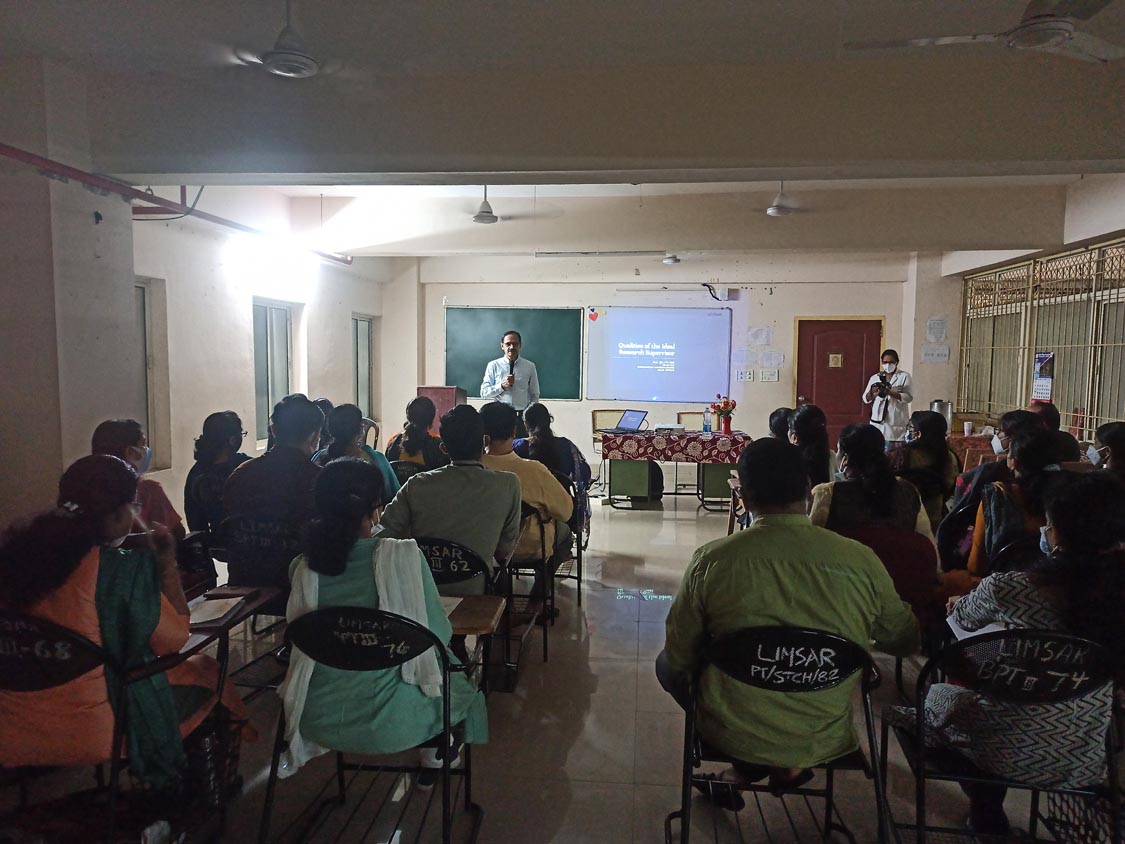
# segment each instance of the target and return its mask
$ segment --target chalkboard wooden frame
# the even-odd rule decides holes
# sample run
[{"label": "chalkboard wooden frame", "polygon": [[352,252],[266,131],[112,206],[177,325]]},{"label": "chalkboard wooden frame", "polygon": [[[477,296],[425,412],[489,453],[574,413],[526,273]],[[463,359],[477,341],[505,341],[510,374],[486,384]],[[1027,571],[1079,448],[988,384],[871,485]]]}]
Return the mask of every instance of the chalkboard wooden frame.
[{"label": "chalkboard wooden frame", "polygon": [[445,385],[461,387],[469,396],[478,398],[487,363],[501,356],[500,342],[504,330],[520,331],[524,346],[520,354],[536,364],[542,401],[583,401],[585,344],[584,308],[579,306],[540,307],[446,306],[445,311]]}]

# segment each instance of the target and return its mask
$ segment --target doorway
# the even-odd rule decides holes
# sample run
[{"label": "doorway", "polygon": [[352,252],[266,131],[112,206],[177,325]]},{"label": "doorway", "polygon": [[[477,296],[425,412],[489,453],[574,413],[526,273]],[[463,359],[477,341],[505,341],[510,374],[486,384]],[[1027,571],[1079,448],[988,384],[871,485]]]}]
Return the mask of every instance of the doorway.
[{"label": "doorway", "polygon": [[879,368],[883,326],[882,318],[807,319],[797,318],[796,379],[796,404],[816,404],[826,415],[830,445],[834,450],[840,433],[845,426],[870,419],[870,407],[864,404],[861,397],[868,380]]}]

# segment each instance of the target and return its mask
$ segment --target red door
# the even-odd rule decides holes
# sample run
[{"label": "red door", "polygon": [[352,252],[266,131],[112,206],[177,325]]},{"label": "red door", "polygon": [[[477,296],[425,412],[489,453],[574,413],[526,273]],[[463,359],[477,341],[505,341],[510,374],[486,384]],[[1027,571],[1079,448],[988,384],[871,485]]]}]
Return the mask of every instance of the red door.
[{"label": "red door", "polygon": [[882,336],[882,320],[834,320],[800,319],[798,323],[797,361],[797,404],[816,404],[827,416],[829,440],[834,450],[841,431],[845,426],[869,420],[870,407],[863,404],[861,396],[868,380],[879,368]]}]

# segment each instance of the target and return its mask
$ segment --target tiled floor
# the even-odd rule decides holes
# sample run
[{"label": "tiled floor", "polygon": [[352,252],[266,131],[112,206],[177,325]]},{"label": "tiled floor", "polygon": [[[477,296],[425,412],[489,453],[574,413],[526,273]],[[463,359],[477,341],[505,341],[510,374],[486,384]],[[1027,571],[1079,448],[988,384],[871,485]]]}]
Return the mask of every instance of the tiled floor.
[{"label": "tiled floor", "polygon": [[[573,583],[560,587],[561,618],[551,632],[550,663],[542,664],[537,633],[533,636],[515,692],[489,696],[490,741],[475,752],[473,797],[486,811],[479,839],[482,844],[655,844],[663,841],[664,816],[679,805],[683,715],[655,681],[652,662],[663,645],[663,619],[694,548],[725,533],[726,514],[698,512],[694,498],[667,496],[662,506],[629,512],[595,505],[582,608],[576,605]],[[389,829],[400,814],[416,820],[425,805],[415,792],[388,775],[374,782],[369,775],[350,786],[347,806],[334,809],[323,832],[348,827],[340,840],[405,843],[438,841],[434,806],[420,836],[391,837]],[[808,836],[808,811],[800,801],[762,798],[761,809],[770,826],[765,831],[751,796],[748,809],[736,816],[694,801],[692,841],[796,841],[789,818]],[[231,805],[226,842],[256,841],[278,702],[271,692],[256,698],[251,708],[262,740],[243,747],[244,792]],[[272,841],[332,777],[332,757],[323,757],[280,785]],[[838,782],[839,808],[861,844],[876,840],[871,783],[859,775],[843,775]],[[890,785],[893,812],[903,820],[912,818],[913,785],[899,754],[892,751]],[[963,816],[966,802],[954,788],[931,791],[932,820],[956,824]],[[892,660],[880,659],[887,680],[877,694],[876,711],[894,700]],[[468,823],[462,815],[455,840],[464,841]]]},{"label": "tiled floor", "polygon": [[[683,715],[656,682],[652,662],[663,645],[664,617],[694,547],[725,534],[725,515],[699,512],[692,497],[668,497],[662,506],[633,512],[596,505],[582,608],[575,605],[573,584],[560,587],[561,617],[551,632],[549,664],[540,662],[538,642],[533,639],[515,693],[495,693],[489,698],[490,742],[474,755],[474,798],[487,812],[478,838],[482,844],[564,844],[655,844],[664,840],[664,816],[678,806],[683,732]],[[750,796],[748,809],[736,817],[694,801],[693,841],[795,841],[786,810],[807,837],[808,808],[788,797],[785,807],[769,796],[760,801],[771,826],[767,837]],[[244,749],[243,764],[248,786],[233,808],[229,841],[246,841],[257,828],[269,742]],[[872,785],[859,775],[843,775],[838,784],[840,810],[861,843],[875,841]],[[904,819],[911,816],[913,795],[911,781],[897,752],[892,754],[891,788],[894,812]],[[964,812],[964,800],[956,790],[937,789],[932,799],[935,821],[956,822]],[[267,696],[254,706],[268,732],[277,704]],[[330,770],[324,766],[292,799],[306,801]],[[884,659],[887,681],[875,709],[893,700],[893,663]]]}]

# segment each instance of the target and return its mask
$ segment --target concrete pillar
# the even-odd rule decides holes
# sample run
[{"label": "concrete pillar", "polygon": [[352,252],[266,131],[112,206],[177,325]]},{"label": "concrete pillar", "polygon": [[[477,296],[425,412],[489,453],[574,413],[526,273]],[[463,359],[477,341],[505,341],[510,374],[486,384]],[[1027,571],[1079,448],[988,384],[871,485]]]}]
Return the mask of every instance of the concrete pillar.
[{"label": "concrete pillar", "polygon": [[[49,180],[27,166],[6,162],[0,166],[0,271],[3,293],[0,321],[0,394],[7,410],[0,422],[0,450],[5,462],[5,481],[0,487],[0,522],[53,505],[60,471],[88,451],[91,431],[102,418],[136,415],[142,402],[135,374],[141,364],[133,301],[132,223],[129,205],[118,196],[100,196],[77,184]],[[5,64],[0,75],[0,119],[6,142],[81,168],[89,165],[89,142],[86,134],[85,87],[82,78],[70,70],[39,60]]]},{"label": "concrete pillar", "polygon": [[[909,261],[907,279],[903,289],[903,344],[905,348],[900,350],[905,368],[912,373],[914,384],[914,410],[928,409],[930,402],[936,399],[956,400],[961,314],[962,285],[959,277],[949,278],[942,276],[942,255],[938,253],[914,253]],[[944,319],[945,339],[935,336],[931,342],[931,329],[939,329]],[[938,360],[947,347],[948,359],[945,363]]]}]

